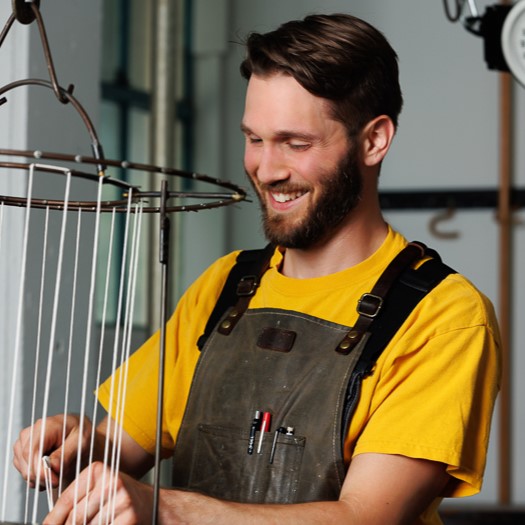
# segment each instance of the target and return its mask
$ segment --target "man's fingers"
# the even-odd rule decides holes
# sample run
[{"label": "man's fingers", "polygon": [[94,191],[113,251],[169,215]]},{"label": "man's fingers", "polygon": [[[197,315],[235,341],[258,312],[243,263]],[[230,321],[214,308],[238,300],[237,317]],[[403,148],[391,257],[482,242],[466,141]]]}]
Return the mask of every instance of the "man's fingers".
[{"label": "man's fingers", "polygon": [[24,480],[28,481],[31,487],[34,487],[36,478],[39,458],[38,451],[38,444],[35,445],[36,438],[28,436],[28,432],[23,431],[20,435],[19,440],[15,443],[13,451],[14,451],[13,463],[15,467],[20,473]]},{"label": "man's fingers", "polygon": [[43,488],[45,482],[42,461],[42,456],[49,455],[53,455],[51,462],[52,478],[55,483],[58,483],[58,475],[60,468],[60,460],[56,461],[55,458],[60,457],[60,448],[62,441],[64,417],[60,416],[53,416],[43,420],[39,420],[31,427],[25,429],[20,432],[19,437],[13,448],[13,463],[24,479],[34,487],[38,473],[40,473],[38,484]]},{"label": "man's fingers", "polygon": [[102,485],[101,481],[102,471],[104,467],[100,464],[95,463],[83,471],[73,484],[66,488],[56,503],[53,509],[44,520],[44,525],[48,523],[55,525],[65,523],[95,523],[99,513],[101,497],[103,497],[105,502],[107,495],[107,484]]}]

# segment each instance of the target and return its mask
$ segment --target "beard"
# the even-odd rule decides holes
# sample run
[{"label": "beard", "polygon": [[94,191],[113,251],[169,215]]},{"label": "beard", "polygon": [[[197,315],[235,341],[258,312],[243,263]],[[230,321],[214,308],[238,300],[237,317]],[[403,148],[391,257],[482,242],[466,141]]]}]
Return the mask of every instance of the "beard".
[{"label": "beard", "polygon": [[[351,149],[346,156],[331,173],[327,173],[320,192],[316,200],[306,212],[305,216],[298,220],[292,220],[284,214],[271,214],[254,181],[249,177],[259,198],[262,215],[262,222],[265,236],[271,243],[285,248],[296,249],[308,249],[319,243],[329,236],[357,205],[361,197],[362,185],[362,178],[355,153]],[[284,181],[268,185],[262,185],[261,190],[267,189],[277,192],[293,192],[304,188],[293,187],[290,183]]]}]

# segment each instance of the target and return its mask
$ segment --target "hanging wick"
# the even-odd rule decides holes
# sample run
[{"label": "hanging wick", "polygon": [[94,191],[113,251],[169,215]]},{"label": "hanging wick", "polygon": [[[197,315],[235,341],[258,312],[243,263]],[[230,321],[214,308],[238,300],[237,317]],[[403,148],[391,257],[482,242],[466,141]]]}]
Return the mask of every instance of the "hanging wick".
[{"label": "hanging wick", "polygon": [[47,497],[49,512],[53,509],[56,499],[56,491],[52,485],[52,469],[50,464],[50,460],[49,456],[43,456],[42,458],[44,474],[45,481],[45,485]]}]

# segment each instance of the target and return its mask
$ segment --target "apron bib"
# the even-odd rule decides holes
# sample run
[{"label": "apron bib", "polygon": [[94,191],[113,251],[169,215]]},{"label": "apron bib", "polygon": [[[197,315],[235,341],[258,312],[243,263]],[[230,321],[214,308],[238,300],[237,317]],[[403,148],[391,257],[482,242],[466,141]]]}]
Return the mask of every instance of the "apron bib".
[{"label": "apron bib", "polygon": [[[246,503],[291,503],[338,499],[346,471],[342,451],[342,424],[345,398],[350,377],[366,341],[366,336],[347,356],[334,350],[350,328],[296,312],[269,308],[246,310],[232,334],[224,335],[216,331],[209,338],[201,354],[194,376],[186,409],[175,447],[173,461],[173,479],[175,487],[201,492],[217,498]],[[249,453],[250,428],[256,411],[271,413],[270,431],[256,433],[253,453]]]}]

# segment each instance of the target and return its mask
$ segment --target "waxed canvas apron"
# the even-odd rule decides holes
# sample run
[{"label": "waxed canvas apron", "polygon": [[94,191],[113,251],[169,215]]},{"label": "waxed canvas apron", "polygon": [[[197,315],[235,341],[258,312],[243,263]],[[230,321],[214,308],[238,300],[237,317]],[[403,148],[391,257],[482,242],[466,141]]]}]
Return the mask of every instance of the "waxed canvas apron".
[{"label": "waxed canvas apron", "polygon": [[[296,312],[273,309],[247,310],[231,334],[223,335],[215,331],[206,343],[196,369],[185,414],[174,451],[173,486],[189,489],[227,500],[258,503],[289,503],[337,499],[345,476],[341,439],[344,403],[348,382],[367,337],[346,356],[334,350],[350,328]],[[257,451],[261,432],[256,433],[256,446],[252,454],[247,453],[250,427],[256,410],[271,413],[270,432],[264,432],[260,452]],[[293,435],[275,432],[280,427],[293,427]]]}]

